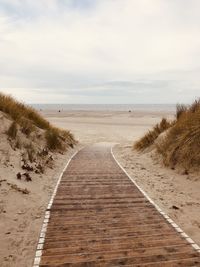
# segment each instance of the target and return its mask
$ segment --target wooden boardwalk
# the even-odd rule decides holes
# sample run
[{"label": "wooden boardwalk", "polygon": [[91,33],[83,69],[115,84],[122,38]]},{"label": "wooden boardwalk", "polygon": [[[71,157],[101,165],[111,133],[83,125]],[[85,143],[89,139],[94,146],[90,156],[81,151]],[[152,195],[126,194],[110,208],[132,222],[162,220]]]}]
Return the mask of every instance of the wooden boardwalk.
[{"label": "wooden boardwalk", "polygon": [[108,145],[95,145],[83,149],[73,158],[63,175],[52,205],[50,209],[50,216],[45,237],[45,241],[43,245],[41,243],[42,253],[40,263],[33,266],[50,267],[58,266],[63,267],[71,266],[78,267],[88,266],[93,267],[132,266],[143,267],[147,266],[151,267],[200,266],[200,253],[190,244],[186,240],[158,211],[140,191],[117,164],[112,155]]}]

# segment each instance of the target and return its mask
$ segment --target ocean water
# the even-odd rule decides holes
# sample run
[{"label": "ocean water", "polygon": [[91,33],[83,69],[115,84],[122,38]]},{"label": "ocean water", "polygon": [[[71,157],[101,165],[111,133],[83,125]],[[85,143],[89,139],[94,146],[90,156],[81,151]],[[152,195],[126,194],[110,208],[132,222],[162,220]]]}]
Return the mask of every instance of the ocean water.
[{"label": "ocean water", "polygon": [[53,110],[74,111],[130,111],[164,111],[175,112],[176,108],[176,104],[32,104],[32,106],[38,110]]}]

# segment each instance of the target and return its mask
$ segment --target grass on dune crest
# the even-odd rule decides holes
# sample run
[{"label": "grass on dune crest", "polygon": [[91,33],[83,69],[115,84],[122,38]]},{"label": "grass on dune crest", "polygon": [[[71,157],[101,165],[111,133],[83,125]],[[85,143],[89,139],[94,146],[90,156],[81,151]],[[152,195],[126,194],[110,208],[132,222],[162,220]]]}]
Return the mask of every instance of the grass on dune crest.
[{"label": "grass on dune crest", "polygon": [[[194,101],[190,106],[182,105],[177,105],[176,116],[176,120],[172,124],[169,129],[164,136],[161,136],[155,144],[157,152],[162,155],[164,164],[173,168],[177,166],[181,166],[188,170],[192,168],[196,168],[199,169],[200,165],[200,99]],[[135,143],[134,148],[138,150],[141,150],[149,146],[154,143],[158,136],[155,132],[156,125],[153,129],[138,141]]]},{"label": "grass on dune crest", "polygon": [[143,150],[152,145],[159,135],[173,125],[172,124],[172,123],[167,120],[168,119],[163,118],[160,123],[156,124],[153,128],[153,129],[147,132],[142,138],[135,142],[134,147],[134,149],[139,150]]},{"label": "grass on dune crest", "polygon": [[180,114],[180,109],[177,109],[177,120],[174,126],[170,130],[167,134],[156,146],[159,153],[163,156],[163,160],[165,165],[173,167],[177,165],[181,165],[187,170],[191,168],[200,168],[200,100],[196,100],[192,105],[188,106],[181,106],[184,108]]},{"label": "grass on dune crest", "polygon": [[28,136],[38,128],[45,131],[45,137],[48,148],[52,150],[60,149],[64,149],[66,145],[72,146],[75,144],[75,140],[72,134],[68,131],[57,128],[52,125],[44,118],[33,108],[20,102],[16,100],[11,96],[0,93],[0,110],[9,116],[13,121],[8,130],[7,133],[9,137],[14,138],[16,137],[19,125],[21,132]]},{"label": "grass on dune crest", "polygon": [[0,93],[0,110],[5,113],[9,115],[14,121],[19,123],[20,125],[24,119],[31,121],[33,124],[39,128],[43,129],[47,129],[51,128],[51,127],[50,123],[46,120],[34,109],[24,104],[19,102],[12,97],[11,96]]}]

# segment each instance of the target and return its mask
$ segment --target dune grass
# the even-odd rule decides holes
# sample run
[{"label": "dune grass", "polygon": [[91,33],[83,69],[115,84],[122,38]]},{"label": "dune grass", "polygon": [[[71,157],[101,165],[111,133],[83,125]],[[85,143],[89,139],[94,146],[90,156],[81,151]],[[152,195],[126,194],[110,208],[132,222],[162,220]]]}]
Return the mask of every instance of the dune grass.
[{"label": "dune grass", "polygon": [[24,104],[16,100],[12,97],[11,96],[0,93],[0,110],[5,113],[9,115],[13,120],[21,125],[21,121],[24,119],[30,120],[32,123],[33,124],[39,128],[43,129],[47,129],[51,128],[51,127],[50,123],[41,116],[36,110],[31,107]]},{"label": "dune grass", "polygon": [[163,156],[163,160],[165,165],[173,167],[173,168],[177,165],[183,166],[184,168],[188,170],[191,168],[200,168],[200,100],[196,100],[192,105],[181,108],[181,114],[180,112],[180,108],[177,109],[177,120],[174,126],[170,130],[167,134],[165,138],[161,139],[161,140],[156,146],[159,153]]},{"label": "dune grass", "polygon": [[53,126],[45,119],[33,108],[18,101],[11,96],[0,93],[0,110],[9,116],[13,121],[13,122],[7,132],[7,133],[11,138],[15,138],[17,134],[17,125],[19,125],[21,129],[21,132],[28,136],[34,131],[39,128],[45,131],[45,135],[47,146],[50,150],[64,149],[66,145],[72,146],[76,142],[72,134],[68,131],[62,130]]},{"label": "dune grass", "polygon": [[153,129],[148,131],[142,138],[135,142],[134,147],[134,149],[139,150],[143,150],[147,148],[152,145],[159,135],[173,125],[172,124],[172,123],[167,120],[168,119],[163,118],[160,123],[156,124],[153,128]]},{"label": "dune grass", "polygon": [[166,133],[166,135],[159,139],[159,142],[156,142],[155,145],[157,152],[162,155],[164,164],[173,168],[177,166],[181,166],[188,170],[192,168],[200,168],[200,99],[195,101],[190,105],[177,105],[176,116],[176,120],[171,123],[166,121],[165,119],[161,121],[161,123],[156,125],[152,130],[147,133],[139,140],[134,144],[134,148],[140,151],[152,145],[160,134],[166,130],[169,129]]}]

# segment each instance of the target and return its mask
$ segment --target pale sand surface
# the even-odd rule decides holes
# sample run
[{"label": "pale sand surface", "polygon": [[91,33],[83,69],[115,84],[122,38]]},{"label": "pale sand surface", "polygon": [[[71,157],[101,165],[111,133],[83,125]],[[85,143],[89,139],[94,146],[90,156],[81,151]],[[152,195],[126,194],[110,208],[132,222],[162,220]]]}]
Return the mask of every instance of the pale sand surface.
[{"label": "pale sand surface", "polygon": [[171,119],[174,115],[169,113],[163,112],[151,112],[151,114],[148,112],[130,112],[110,111],[106,112],[102,111],[72,111],[74,112],[67,111],[63,111],[60,113],[53,111],[46,111],[41,113],[51,122],[60,127],[70,129],[77,139],[82,143],[87,144],[91,143],[104,141],[121,143],[132,142],[140,136],[153,125],[159,121],[165,115]]},{"label": "pale sand surface", "polygon": [[[19,158],[14,158],[8,152],[8,162],[0,167],[0,180],[7,180],[0,183],[0,191],[1,195],[0,204],[0,266],[5,267],[12,267],[16,266],[25,267],[32,266],[35,251],[46,208],[54,188],[59,175],[67,161],[74,151],[85,145],[100,142],[106,142],[119,143],[114,149],[114,153],[119,161],[137,182],[152,198],[167,213],[200,245],[200,195],[199,197],[200,180],[197,175],[182,175],[161,166],[158,159],[152,159],[151,154],[139,154],[133,151],[131,147],[134,141],[148,130],[164,116],[172,118],[173,114],[166,112],[105,112],[101,111],[97,112],[81,111],[66,112],[46,111],[41,113],[53,123],[58,126],[63,128],[70,129],[80,143],[75,150],[70,151],[64,155],[57,155],[54,159],[55,164],[53,169],[47,168],[44,174],[38,175],[31,174],[32,178],[32,182],[25,182],[16,179],[16,173],[21,169],[17,169]],[[27,196],[11,188],[6,182],[14,183],[21,188],[27,188],[30,192]],[[171,208],[175,204],[180,210],[175,210]],[[6,151],[1,141],[1,145],[2,151]]]},{"label": "pale sand surface", "polygon": [[[168,118],[173,118],[173,113],[167,112],[134,112],[130,113],[126,112],[102,112],[79,111],[75,112],[63,111],[61,113],[46,111],[44,114],[50,121],[60,127],[72,129],[71,130],[82,144],[87,144],[104,141],[120,143],[114,149],[114,153],[121,164],[136,181],[163,210],[189,235],[200,245],[200,174],[195,174],[183,175],[181,171],[172,170],[162,166],[161,160],[155,156],[153,152],[145,153],[138,153],[132,150],[132,145],[134,141],[141,136],[164,116]],[[173,206],[179,207],[175,210]]]}]

